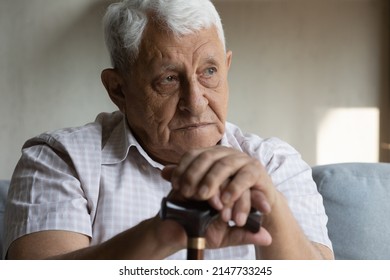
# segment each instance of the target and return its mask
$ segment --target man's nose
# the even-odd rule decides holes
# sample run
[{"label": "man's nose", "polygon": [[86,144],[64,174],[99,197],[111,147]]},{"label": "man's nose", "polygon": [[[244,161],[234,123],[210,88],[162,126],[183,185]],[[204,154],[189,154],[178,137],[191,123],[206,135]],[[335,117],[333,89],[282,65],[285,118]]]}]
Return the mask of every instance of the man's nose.
[{"label": "man's nose", "polygon": [[205,90],[196,78],[193,78],[187,82],[182,89],[180,98],[178,106],[181,111],[190,113],[190,114],[195,116],[199,115],[205,111],[208,105],[208,100],[206,97],[206,92]]}]

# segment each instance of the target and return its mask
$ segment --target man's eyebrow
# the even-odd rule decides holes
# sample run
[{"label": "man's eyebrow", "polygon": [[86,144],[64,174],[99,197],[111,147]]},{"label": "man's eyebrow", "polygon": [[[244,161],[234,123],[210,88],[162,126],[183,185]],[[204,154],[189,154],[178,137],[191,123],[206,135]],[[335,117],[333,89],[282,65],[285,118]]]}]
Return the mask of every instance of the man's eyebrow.
[{"label": "man's eyebrow", "polygon": [[[181,68],[181,66],[173,63],[164,63],[160,66],[158,66],[158,68],[160,72],[171,71],[175,71]],[[220,62],[212,55],[210,55],[206,57],[202,59],[201,58],[201,63],[206,64],[210,64],[218,66],[220,65]]]},{"label": "man's eyebrow", "polygon": [[220,64],[217,59],[216,60],[214,56],[209,56],[203,60],[205,63],[210,64],[218,65]]},{"label": "man's eyebrow", "polygon": [[167,71],[175,71],[179,68],[178,65],[176,65],[172,63],[167,63],[165,64],[159,65],[155,65],[154,69],[159,72],[162,73],[166,72]]},{"label": "man's eyebrow", "polygon": [[170,70],[174,70],[178,68],[177,67],[175,64],[164,64],[166,65],[162,65],[161,68],[162,71]]}]

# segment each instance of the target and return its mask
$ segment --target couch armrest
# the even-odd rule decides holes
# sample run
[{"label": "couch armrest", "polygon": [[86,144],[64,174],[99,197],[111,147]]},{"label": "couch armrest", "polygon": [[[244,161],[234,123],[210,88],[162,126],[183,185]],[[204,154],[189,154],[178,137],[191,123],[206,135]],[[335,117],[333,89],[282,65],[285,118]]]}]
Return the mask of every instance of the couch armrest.
[{"label": "couch armrest", "polygon": [[336,259],[390,259],[390,164],[384,163],[344,163],[342,164],[336,164],[319,166],[313,167],[313,177],[317,184],[319,192],[323,195],[325,209],[328,216],[328,229],[330,238],[332,242]]}]

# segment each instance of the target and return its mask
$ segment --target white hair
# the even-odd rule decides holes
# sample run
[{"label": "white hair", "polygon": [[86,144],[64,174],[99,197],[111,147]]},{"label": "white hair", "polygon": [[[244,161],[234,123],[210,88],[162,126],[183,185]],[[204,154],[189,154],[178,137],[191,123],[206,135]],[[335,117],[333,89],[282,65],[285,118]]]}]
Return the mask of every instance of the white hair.
[{"label": "white hair", "polygon": [[181,36],[190,34],[205,28],[216,27],[220,39],[225,49],[225,37],[220,17],[214,6],[210,0],[125,0],[121,2],[112,4],[108,8],[103,20],[106,45],[109,51],[113,67],[124,70],[137,60],[139,52],[139,48],[145,28],[150,18],[157,22],[177,36]]}]

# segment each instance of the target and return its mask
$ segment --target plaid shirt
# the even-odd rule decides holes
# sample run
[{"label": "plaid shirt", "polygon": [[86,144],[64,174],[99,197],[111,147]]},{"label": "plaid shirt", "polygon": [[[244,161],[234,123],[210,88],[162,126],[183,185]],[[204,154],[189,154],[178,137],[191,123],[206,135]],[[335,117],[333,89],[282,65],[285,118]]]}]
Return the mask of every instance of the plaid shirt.
[{"label": "plaid shirt", "polygon": [[[87,235],[91,238],[91,245],[96,245],[136,225],[140,222],[156,215],[159,211],[162,198],[168,194],[171,188],[170,183],[161,178],[160,172],[163,166],[151,159],[138,143],[128,127],[124,117],[120,112],[100,114],[94,122],[78,128],[71,128],[43,134],[27,141],[23,147],[22,155],[17,165],[12,179],[6,211],[5,251],[10,243],[23,235],[44,230],[61,230],[72,231]],[[310,168],[293,148],[277,138],[262,139],[252,134],[244,134],[234,125],[227,123],[221,145],[238,149],[258,159],[264,164],[276,187],[284,194],[295,217],[309,239],[332,248],[328,237],[326,225],[327,219],[320,195],[312,178]],[[255,259],[254,246],[248,245],[205,251],[205,259]],[[169,257],[169,259],[185,259],[186,255],[184,250]]]}]

